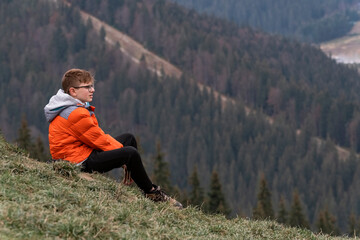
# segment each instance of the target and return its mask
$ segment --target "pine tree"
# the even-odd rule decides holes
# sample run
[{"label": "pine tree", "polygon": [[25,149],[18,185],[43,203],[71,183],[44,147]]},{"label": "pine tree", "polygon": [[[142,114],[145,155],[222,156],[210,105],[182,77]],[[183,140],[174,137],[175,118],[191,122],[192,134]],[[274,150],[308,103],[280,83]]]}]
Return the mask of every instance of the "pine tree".
[{"label": "pine tree", "polygon": [[49,155],[45,153],[45,148],[40,136],[37,138],[35,143],[32,142],[32,138],[30,133],[30,129],[28,128],[28,124],[25,116],[23,116],[21,124],[21,126],[18,131],[18,137],[16,141],[19,147],[23,149],[28,153],[30,157],[44,162],[48,160],[49,156]]},{"label": "pine tree", "polygon": [[19,147],[27,151],[27,152],[31,152],[33,148],[33,145],[31,139],[30,130],[29,130],[27,121],[25,116],[23,116],[21,124],[21,126],[18,131],[18,137],[16,140],[17,143]]},{"label": "pine tree", "polygon": [[271,200],[271,194],[268,188],[267,187],[267,182],[266,182],[264,174],[263,173],[260,180],[259,191],[257,197],[257,205],[253,210],[253,215],[254,219],[273,219],[274,217],[274,213]]},{"label": "pine tree", "polygon": [[360,222],[357,221],[356,229],[355,229],[354,233],[356,237],[360,236]]},{"label": "pine tree", "polygon": [[42,162],[46,162],[48,160],[48,156],[45,152],[44,144],[43,143],[40,136],[39,136],[36,141],[34,145],[33,151],[30,154],[31,157],[36,159]]},{"label": "pine tree", "polygon": [[203,204],[204,200],[204,192],[201,186],[200,187],[200,182],[198,178],[197,167],[195,166],[192,174],[190,177],[189,181],[192,188],[192,189],[190,193],[190,204],[196,206],[200,206]]},{"label": "pine tree", "polygon": [[288,213],[286,209],[285,200],[283,196],[280,197],[279,205],[279,209],[277,217],[277,220],[279,223],[286,224],[288,223]]},{"label": "pine tree", "polygon": [[103,43],[105,40],[106,36],[106,32],[104,26],[102,26],[100,30],[100,38],[102,41]]},{"label": "pine tree", "polygon": [[54,50],[55,56],[57,59],[62,61],[66,60],[67,56],[68,45],[66,37],[64,34],[60,25],[58,25],[53,35],[52,40],[52,46]]},{"label": "pine tree", "polygon": [[336,219],[333,215],[329,213],[328,208],[324,208],[326,209],[322,211],[320,211],[317,223],[316,224],[317,227],[320,232],[331,235],[337,235],[339,232],[339,230],[335,227]]},{"label": "pine tree", "polygon": [[356,231],[356,218],[354,214],[355,213],[352,213],[349,218],[348,225],[349,223],[349,235],[350,237],[354,237],[357,236]]},{"label": "pine tree", "polygon": [[305,216],[302,211],[302,208],[299,195],[297,191],[294,191],[293,196],[293,200],[291,208],[289,222],[290,226],[295,227],[305,228],[310,229],[309,224],[305,217]]},{"label": "pine tree", "polygon": [[169,170],[168,163],[164,161],[164,155],[166,155],[162,152],[160,143],[158,141],[156,148],[156,153],[154,157],[153,158],[154,164],[154,168],[153,179],[155,183],[161,185],[161,188],[167,191],[167,193],[171,194],[173,189],[172,188],[170,181],[170,174]]},{"label": "pine tree", "polygon": [[224,194],[222,192],[222,188],[221,184],[219,180],[218,173],[214,170],[211,177],[210,190],[208,196],[207,211],[211,213],[221,213],[225,215],[229,215],[230,211],[225,200]]},{"label": "pine tree", "polygon": [[189,199],[186,191],[181,189],[176,185],[176,186],[172,188],[172,196],[178,201],[182,203],[183,207],[187,207],[189,202]]}]

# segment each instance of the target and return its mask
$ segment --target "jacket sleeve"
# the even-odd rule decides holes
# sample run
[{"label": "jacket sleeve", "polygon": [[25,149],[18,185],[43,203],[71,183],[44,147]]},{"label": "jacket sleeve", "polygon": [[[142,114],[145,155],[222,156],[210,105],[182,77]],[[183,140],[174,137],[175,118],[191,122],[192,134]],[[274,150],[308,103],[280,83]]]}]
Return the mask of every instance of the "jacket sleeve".
[{"label": "jacket sleeve", "polygon": [[105,151],[112,150],[123,147],[123,145],[109,135],[104,133],[102,129],[96,124],[90,115],[89,110],[80,107],[75,110],[69,115],[68,120],[70,123],[70,130],[74,133],[75,137],[85,144],[89,146],[94,149],[99,149]]}]

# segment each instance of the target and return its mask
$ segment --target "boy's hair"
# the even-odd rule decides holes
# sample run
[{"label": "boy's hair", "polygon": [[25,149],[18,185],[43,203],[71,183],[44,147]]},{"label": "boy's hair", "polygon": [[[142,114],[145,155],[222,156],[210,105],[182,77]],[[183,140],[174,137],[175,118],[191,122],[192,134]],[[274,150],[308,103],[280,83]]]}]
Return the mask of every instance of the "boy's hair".
[{"label": "boy's hair", "polygon": [[90,83],[90,82],[94,83],[95,80],[94,79],[93,75],[89,72],[85,70],[79,69],[69,69],[64,75],[62,79],[62,89],[63,89],[65,93],[69,93],[70,86],[71,87],[75,87],[79,85],[81,83]]}]

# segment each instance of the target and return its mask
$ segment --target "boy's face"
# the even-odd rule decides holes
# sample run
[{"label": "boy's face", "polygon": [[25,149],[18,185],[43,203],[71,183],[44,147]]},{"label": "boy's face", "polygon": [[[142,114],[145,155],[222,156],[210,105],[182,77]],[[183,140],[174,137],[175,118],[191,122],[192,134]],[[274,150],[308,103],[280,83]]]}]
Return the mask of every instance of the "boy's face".
[{"label": "boy's face", "polygon": [[93,95],[95,91],[94,84],[95,83],[92,82],[88,83],[81,83],[77,86],[71,87],[69,90],[69,94],[73,97],[83,102],[83,103],[87,102],[91,102],[93,98]]}]

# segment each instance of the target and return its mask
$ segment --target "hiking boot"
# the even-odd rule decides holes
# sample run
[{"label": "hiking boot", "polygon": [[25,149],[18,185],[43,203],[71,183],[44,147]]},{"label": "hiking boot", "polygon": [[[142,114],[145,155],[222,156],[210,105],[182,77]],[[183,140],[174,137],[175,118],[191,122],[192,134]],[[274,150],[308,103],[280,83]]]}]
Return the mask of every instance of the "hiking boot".
[{"label": "hiking boot", "polygon": [[169,202],[174,206],[180,209],[184,208],[183,207],[181,203],[174,199],[168,196],[164,191],[160,189],[160,186],[154,186],[155,189],[148,193],[145,193],[145,197],[155,202]]}]

